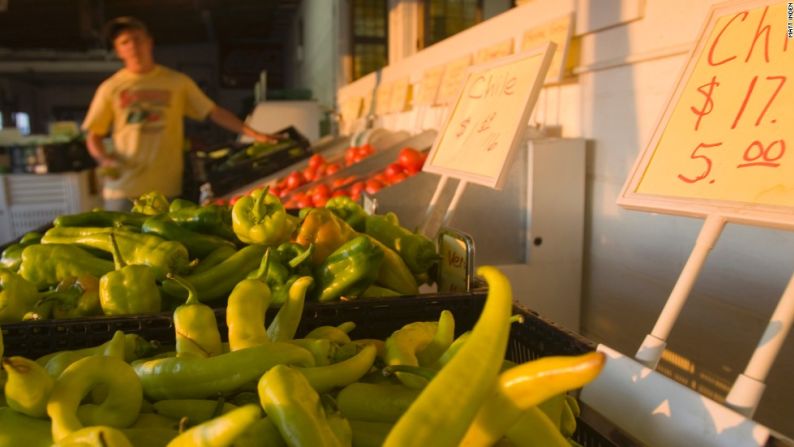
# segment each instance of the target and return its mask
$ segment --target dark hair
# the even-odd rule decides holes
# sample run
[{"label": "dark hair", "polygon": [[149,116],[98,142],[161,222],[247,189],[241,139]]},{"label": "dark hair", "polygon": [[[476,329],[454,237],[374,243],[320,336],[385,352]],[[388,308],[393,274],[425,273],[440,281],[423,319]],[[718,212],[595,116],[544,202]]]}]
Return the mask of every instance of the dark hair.
[{"label": "dark hair", "polygon": [[106,44],[109,48],[113,48],[114,40],[119,34],[124,31],[137,29],[143,31],[147,34],[149,34],[148,28],[143,22],[136,18],[129,16],[121,16],[123,17],[118,17],[111,20],[106,23],[103,28],[103,34]]}]

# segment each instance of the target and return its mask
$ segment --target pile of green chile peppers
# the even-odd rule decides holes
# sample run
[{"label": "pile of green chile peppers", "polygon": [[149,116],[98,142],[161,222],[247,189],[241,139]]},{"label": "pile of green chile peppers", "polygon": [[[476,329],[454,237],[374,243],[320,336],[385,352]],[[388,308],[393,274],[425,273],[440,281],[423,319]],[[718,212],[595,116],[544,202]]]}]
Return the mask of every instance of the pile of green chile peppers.
[{"label": "pile of green chile peppers", "polygon": [[[94,348],[54,353],[33,361],[19,356],[2,359],[2,367],[6,376],[0,408],[0,447],[22,445],[29,447],[56,445],[125,446],[231,446],[280,445],[299,446],[458,445],[487,446],[505,439],[516,445],[569,446],[579,409],[576,400],[564,394],[593,380],[603,366],[605,356],[595,352],[573,357],[548,357],[517,365],[502,361],[511,324],[512,296],[505,276],[489,266],[478,269],[490,286],[485,306],[475,328],[454,340],[455,322],[451,312],[442,311],[437,321],[409,323],[394,331],[385,341],[355,338],[357,328],[354,322],[312,328],[303,338],[295,340],[306,294],[314,279],[301,275],[290,288],[289,297],[268,326],[263,316],[269,298],[268,269],[279,257],[277,249],[270,249],[260,258],[258,272],[235,289],[227,306],[229,345],[222,344],[214,311],[198,302],[193,286],[177,276],[174,284],[187,289],[188,300],[174,312],[176,351],[152,352],[158,347],[133,334],[115,333],[111,340]],[[281,259],[294,259],[306,254],[297,247],[283,247]],[[0,358],[3,346],[0,332]]]}]

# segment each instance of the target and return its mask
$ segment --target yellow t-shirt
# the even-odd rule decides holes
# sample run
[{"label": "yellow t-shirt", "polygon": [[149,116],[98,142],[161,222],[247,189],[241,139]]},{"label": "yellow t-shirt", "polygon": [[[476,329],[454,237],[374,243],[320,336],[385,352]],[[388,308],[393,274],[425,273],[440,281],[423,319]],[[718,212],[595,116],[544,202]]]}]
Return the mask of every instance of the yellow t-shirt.
[{"label": "yellow t-shirt", "polygon": [[121,163],[120,178],[113,180],[107,180],[104,187],[103,196],[107,199],[134,198],[153,190],[157,190],[168,196],[180,195],[183,169],[183,116],[198,120],[204,120],[216,105],[205,95],[189,77],[179,72],[157,65],[151,72],[137,75],[123,68],[99,85],[81,128],[105,136],[112,126],[112,136],[115,153]]}]

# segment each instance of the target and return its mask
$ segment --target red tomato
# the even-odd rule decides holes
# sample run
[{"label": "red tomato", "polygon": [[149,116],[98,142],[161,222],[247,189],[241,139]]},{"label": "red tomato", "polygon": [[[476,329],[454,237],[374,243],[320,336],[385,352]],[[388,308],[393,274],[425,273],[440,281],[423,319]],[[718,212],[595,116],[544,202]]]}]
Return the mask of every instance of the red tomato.
[{"label": "red tomato", "polygon": [[329,198],[329,194],[321,191],[316,191],[311,197],[312,203],[313,201],[314,206],[319,207],[324,207]]},{"label": "red tomato", "polygon": [[233,206],[236,201],[242,196],[240,195],[233,197],[229,202],[225,199],[220,198],[213,201],[213,204],[219,206],[224,207],[229,206]]},{"label": "red tomato", "polygon": [[418,173],[421,169],[421,168],[410,167],[405,169],[404,174],[407,176],[412,176]]},{"label": "red tomato", "polygon": [[322,183],[321,183],[314,188],[314,192],[315,194],[320,193],[326,196],[330,196],[331,189],[328,184]]},{"label": "red tomato", "polygon": [[365,144],[359,148],[359,153],[363,153],[367,155],[371,155],[375,152],[374,147],[370,144]]},{"label": "red tomato", "polygon": [[287,177],[286,187],[291,190],[296,188],[300,186],[306,182],[304,175],[299,171],[292,171]]},{"label": "red tomato", "polygon": [[356,164],[360,162],[367,157],[365,156],[367,155],[356,154],[352,159],[352,164]]},{"label": "red tomato", "polygon": [[385,168],[384,172],[387,177],[391,177],[395,175],[404,171],[404,169],[401,164],[397,163],[391,163]]},{"label": "red tomato", "polygon": [[314,180],[316,175],[316,168],[311,166],[306,168],[302,171],[302,172],[304,179],[308,182],[310,182]]},{"label": "red tomato", "polygon": [[290,199],[284,203],[284,207],[287,209],[293,209],[297,208],[297,204],[295,200],[294,199]]},{"label": "red tomato", "polygon": [[378,174],[373,175],[371,179],[377,180],[379,182],[383,185],[384,184],[387,182],[387,177],[385,173],[381,172],[377,173]]},{"label": "red tomato", "polygon": [[351,197],[358,196],[360,195],[361,191],[365,189],[366,185],[364,181],[359,181],[357,182],[356,182],[350,186],[350,191]]},{"label": "red tomato", "polygon": [[314,179],[316,180],[321,178],[328,174],[326,174],[327,166],[329,165],[324,164],[320,164],[316,169],[315,175]]},{"label": "red tomato", "polygon": [[338,189],[331,194],[331,197],[336,197],[345,196],[349,197],[349,194],[347,190],[345,189]]},{"label": "red tomato", "polygon": [[280,197],[281,191],[277,186],[270,187],[269,194],[271,194],[277,197]]},{"label": "red tomato", "polygon": [[365,186],[365,190],[368,194],[373,195],[383,188],[383,183],[375,178],[367,180]]},{"label": "red tomato", "polygon": [[406,174],[401,172],[396,174],[391,177],[390,176],[390,180],[391,184],[395,184],[400,182],[406,179],[407,178]]},{"label": "red tomato", "polygon": [[335,189],[345,184],[346,183],[346,179],[342,178],[338,179],[336,179],[331,183],[331,187]]},{"label": "red tomato", "polygon": [[300,200],[296,200],[296,204],[297,208],[301,208],[313,207],[314,205],[312,198],[308,196],[303,196]]},{"label": "red tomato", "polygon": [[327,165],[325,172],[326,175],[332,175],[341,169],[341,166],[337,163],[334,163]]},{"label": "red tomato", "polygon": [[423,162],[421,153],[415,149],[406,147],[401,150],[398,156],[398,163],[406,170],[413,168],[417,171],[420,170]]},{"label": "red tomato", "polygon": [[326,162],[322,155],[318,154],[315,154],[310,157],[308,162],[308,166],[316,169],[318,167],[321,165],[325,164]]}]

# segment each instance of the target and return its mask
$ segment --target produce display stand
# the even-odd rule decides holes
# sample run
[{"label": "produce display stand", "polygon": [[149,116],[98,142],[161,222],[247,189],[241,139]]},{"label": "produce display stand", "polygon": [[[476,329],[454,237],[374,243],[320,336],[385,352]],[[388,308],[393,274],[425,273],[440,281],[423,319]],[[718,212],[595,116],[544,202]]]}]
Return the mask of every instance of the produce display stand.
[{"label": "produce display stand", "polygon": [[[318,180],[304,184],[290,192],[282,201],[287,201],[292,194],[306,192],[321,184],[332,184],[335,180],[353,177],[357,178],[338,187],[343,188],[356,181],[364,180],[384,169],[391,163],[395,162],[401,149],[409,147],[422,151],[429,150],[437,134],[434,130],[428,130],[416,135],[396,141],[388,147],[378,150],[374,154],[351,166],[344,167],[335,173]],[[399,183],[411,182],[411,176]]]},{"label": "produce display stand", "polygon": [[[358,145],[369,144],[375,149],[375,155],[399,145],[410,136],[405,132],[391,132],[379,128],[379,132],[368,131],[349,137],[341,137],[335,138],[325,143],[310,147],[309,151],[314,154],[321,154],[328,163],[344,163],[344,152],[348,147]],[[302,159],[265,176],[261,177],[218,197],[229,199],[237,195],[246,193],[252,189],[284,177],[294,170],[302,170],[308,166],[308,159]],[[320,180],[306,185],[312,185],[328,179],[337,177],[328,176]],[[348,168],[343,167],[339,172],[344,171]],[[302,186],[299,190],[304,190]]]},{"label": "produce display stand", "polygon": [[[443,293],[380,299],[366,299],[334,303],[306,302],[297,337],[301,337],[315,327],[326,325],[337,325],[346,321],[354,321],[357,326],[351,333],[351,338],[385,338],[409,322],[436,320],[442,310],[450,310],[455,317],[456,335],[472,329],[482,310],[486,294],[483,289],[468,293]],[[155,340],[164,345],[173,344],[175,337],[171,312],[152,315],[90,318],[6,324],[2,326],[6,355],[21,355],[32,358],[56,351],[94,346],[106,342],[116,330],[138,334],[149,340]],[[592,342],[551,322],[518,304],[514,304],[513,313],[522,315],[525,321],[513,324],[505,357],[518,363],[549,355],[575,355],[595,350],[595,346]],[[585,419],[579,419],[574,439],[585,447],[606,447],[632,445],[624,443],[628,438],[614,426],[595,429]],[[216,309],[215,313],[220,332],[225,340],[227,332],[225,309]],[[617,444],[601,433],[607,433],[623,442]],[[268,324],[276,314],[272,308],[267,315]],[[583,407],[583,415],[588,414],[587,409]]]}]

